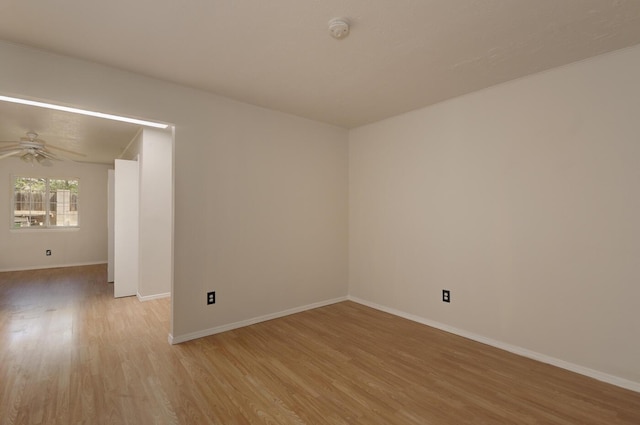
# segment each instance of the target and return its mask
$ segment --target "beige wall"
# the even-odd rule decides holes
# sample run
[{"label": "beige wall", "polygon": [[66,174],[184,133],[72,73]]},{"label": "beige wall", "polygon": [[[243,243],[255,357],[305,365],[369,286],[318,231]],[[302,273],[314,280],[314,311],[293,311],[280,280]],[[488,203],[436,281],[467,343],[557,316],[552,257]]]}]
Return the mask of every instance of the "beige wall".
[{"label": "beige wall", "polygon": [[[571,363],[640,383],[640,305],[640,118],[640,46],[508,83],[350,131],[350,295],[361,299]],[[452,303],[441,303],[441,289],[451,289]]]},{"label": "beige wall", "polygon": [[212,318],[212,307],[199,308],[205,301],[203,294],[209,290],[216,290],[217,301],[216,308],[230,323],[287,309],[344,296],[347,292],[347,187],[347,132],[342,129],[240,104],[231,104],[229,108],[219,109],[211,113],[217,122],[212,128],[194,135],[199,143],[179,145],[187,129],[176,128],[175,245],[175,289],[181,282],[198,282],[177,292],[173,303],[192,312],[189,330]]},{"label": "beige wall", "polygon": [[[347,130],[233,101],[207,93],[94,64],[0,42],[0,93],[47,100],[84,108],[175,123],[175,215],[173,313],[172,333],[177,339],[205,330],[347,295]],[[206,307],[206,291],[216,290],[218,304]]]},{"label": "beige wall", "polygon": [[[0,271],[41,268],[98,263],[107,263],[107,165],[73,163],[69,161],[61,162],[54,162],[52,166],[32,166],[16,158],[11,157],[0,160],[0,236]],[[59,178],[76,178],[80,179],[79,196],[79,229],[37,229],[11,230],[12,184],[12,175]],[[47,249],[52,249],[52,256],[44,256]]]}]

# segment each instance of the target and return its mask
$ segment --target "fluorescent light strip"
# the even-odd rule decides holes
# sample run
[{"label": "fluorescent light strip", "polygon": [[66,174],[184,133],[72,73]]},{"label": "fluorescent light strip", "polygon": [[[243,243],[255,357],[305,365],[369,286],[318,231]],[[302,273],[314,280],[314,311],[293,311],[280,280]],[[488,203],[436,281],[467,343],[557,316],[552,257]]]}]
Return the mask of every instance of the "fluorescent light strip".
[{"label": "fluorescent light strip", "polygon": [[74,108],[52,104],[5,96],[0,96],[0,100],[8,102],[21,104],[45,108],[84,115],[119,121],[124,122],[163,129],[165,129],[169,126],[166,124],[148,121],[126,117]]}]

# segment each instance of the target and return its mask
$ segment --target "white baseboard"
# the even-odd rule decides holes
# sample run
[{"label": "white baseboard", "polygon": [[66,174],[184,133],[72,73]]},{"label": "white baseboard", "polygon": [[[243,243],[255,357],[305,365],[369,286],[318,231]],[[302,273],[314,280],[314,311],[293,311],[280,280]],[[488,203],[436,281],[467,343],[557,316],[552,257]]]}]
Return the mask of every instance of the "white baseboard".
[{"label": "white baseboard", "polygon": [[636,392],[640,392],[640,383],[632,381],[575,364],[543,354],[476,334],[418,316],[351,296],[347,296],[349,300],[375,309],[438,329],[507,351],[519,355],[577,373],[604,382]]},{"label": "white baseboard", "polygon": [[139,293],[135,294],[140,302],[144,302],[158,299],[169,298],[171,297],[171,292],[166,292],[168,293],[163,293],[145,296],[143,296]]},{"label": "white baseboard", "polygon": [[261,316],[233,323],[182,335],[174,336],[170,334],[168,338],[170,344],[176,344],[216,334],[274,319],[309,310],[345,301],[349,298],[345,296],[311,304]]},{"label": "white baseboard", "polygon": [[107,264],[107,261],[100,261],[96,262],[88,262],[74,263],[64,264],[42,265],[30,266],[10,268],[8,269],[0,269],[0,272],[10,272],[17,271],[36,270],[57,268],[74,267],[83,266],[103,264]]}]

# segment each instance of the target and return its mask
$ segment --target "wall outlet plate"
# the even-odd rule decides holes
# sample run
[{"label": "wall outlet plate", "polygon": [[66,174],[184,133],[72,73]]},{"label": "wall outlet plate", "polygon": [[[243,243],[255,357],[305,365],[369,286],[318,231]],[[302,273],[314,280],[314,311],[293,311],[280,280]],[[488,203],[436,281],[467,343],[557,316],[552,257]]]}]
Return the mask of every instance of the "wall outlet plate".
[{"label": "wall outlet plate", "polygon": [[450,291],[448,290],[443,289],[442,292],[442,301],[448,303],[450,303],[451,298],[450,297]]},{"label": "wall outlet plate", "polygon": [[50,256],[52,255],[52,251],[49,249],[48,248],[45,252],[46,256]]},{"label": "wall outlet plate", "polygon": [[215,304],[215,291],[212,291],[207,293],[207,305]]}]

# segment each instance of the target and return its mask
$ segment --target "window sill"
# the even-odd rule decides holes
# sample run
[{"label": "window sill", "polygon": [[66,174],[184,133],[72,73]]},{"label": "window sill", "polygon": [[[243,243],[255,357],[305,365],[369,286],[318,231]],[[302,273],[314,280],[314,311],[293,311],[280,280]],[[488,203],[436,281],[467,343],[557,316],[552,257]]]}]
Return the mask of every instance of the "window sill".
[{"label": "window sill", "polygon": [[64,232],[76,232],[80,230],[80,226],[68,227],[48,227],[30,226],[32,227],[15,228],[11,228],[10,231],[12,233],[35,233]]}]

